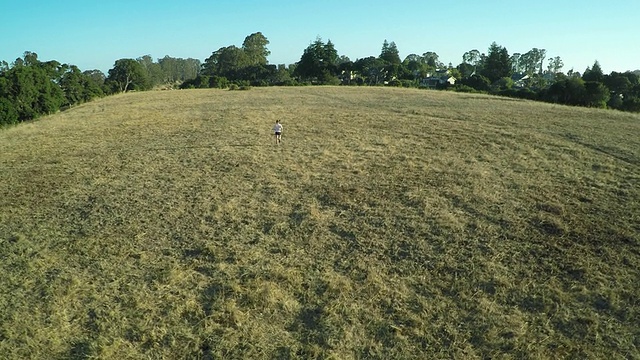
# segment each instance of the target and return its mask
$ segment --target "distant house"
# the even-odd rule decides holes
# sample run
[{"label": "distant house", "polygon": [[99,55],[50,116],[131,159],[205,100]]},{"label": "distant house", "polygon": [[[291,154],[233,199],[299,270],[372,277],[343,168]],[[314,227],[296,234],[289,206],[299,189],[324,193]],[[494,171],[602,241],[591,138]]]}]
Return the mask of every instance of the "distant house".
[{"label": "distant house", "polygon": [[513,88],[525,88],[533,86],[536,84],[540,85],[540,80],[547,83],[551,83],[555,82],[556,74],[547,72],[541,75],[535,75],[532,77],[526,74],[522,73],[514,73],[511,77],[514,83]]},{"label": "distant house", "polygon": [[530,79],[529,75],[522,73],[514,73],[511,77],[514,83],[513,87],[518,88],[523,88],[527,86],[527,80]]},{"label": "distant house", "polygon": [[456,81],[455,77],[451,76],[448,71],[441,71],[433,74],[429,74],[419,82],[421,87],[429,88],[433,89],[438,88],[445,86],[454,85]]},{"label": "distant house", "polygon": [[359,77],[357,73],[355,71],[349,70],[344,70],[339,74],[337,76],[341,83],[346,85],[350,84]]}]

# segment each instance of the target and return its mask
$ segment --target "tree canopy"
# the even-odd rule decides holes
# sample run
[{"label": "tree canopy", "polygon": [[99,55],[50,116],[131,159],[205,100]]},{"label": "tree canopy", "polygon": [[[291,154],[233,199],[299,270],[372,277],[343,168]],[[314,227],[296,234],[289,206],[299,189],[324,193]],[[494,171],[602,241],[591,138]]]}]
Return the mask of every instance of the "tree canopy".
[{"label": "tree canopy", "polygon": [[[0,125],[21,122],[106,95],[136,90],[147,90],[160,86],[164,88],[200,88],[257,85],[255,86],[304,84],[385,85],[422,87],[430,81],[439,81],[438,89],[451,89],[459,91],[478,91],[572,105],[618,109],[626,111],[640,111],[640,71],[605,74],[597,60],[581,74],[571,69],[563,74],[564,63],[558,55],[547,58],[547,50],[540,48],[533,48],[523,53],[515,53],[510,56],[506,48],[493,41],[486,54],[474,48],[462,54],[462,62],[456,66],[443,64],[435,51],[424,51],[421,55],[413,53],[401,60],[399,48],[394,41],[383,40],[379,56],[366,56],[352,61],[345,55],[340,55],[331,39],[325,42],[319,36],[304,49],[298,62],[291,64],[269,64],[269,39],[259,31],[245,37],[241,46],[231,45],[221,47],[203,61],[191,58],[174,58],[167,55],[155,61],[150,55],[116,60],[107,75],[98,70],[82,70],[71,64],[64,64],[55,60],[41,61],[35,52],[28,51],[11,63],[0,59]],[[442,79],[455,78],[455,86]]]},{"label": "tree canopy", "polygon": [[300,59],[296,64],[294,75],[308,81],[322,83],[330,83],[337,75],[339,55],[330,39],[325,44],[319,36],[318,38],[305,49]]},{"label": "tree canopy", "polygon": [[390,43],[385,39],[382,46],[381,52],[379,56],[380,59],[388,64],[395,65],[399,65],[401,62],[398,49],[394,41]]},{"label": "tree canopy", "polygon": [[510,77],[512,73],[511,62],[508,52],[506,48],[498,45],[497,43],[493,42],[489,48],[488,54],[483,64],[482,75],[489,79],[492,83],[504,77]]},{"label": "tree canopy", "polygon": [[250,35],[246,37],[243,43],[242,48],[247,57],[248,64],[251,66],[258,65],[265,65],[268,63],[267,58],[271,52],[266,48],[269,42],[265,36],[261,32],[257,32]]},{"label": "tree canopy", "polygon": [[114,92],[126,92],[130,90],[146,90],[151,88],[151,79],[143,66],[140,62],[133,59],[118,59],[115,63],[113,68],[109,72],[106,82],[111,87]]}]

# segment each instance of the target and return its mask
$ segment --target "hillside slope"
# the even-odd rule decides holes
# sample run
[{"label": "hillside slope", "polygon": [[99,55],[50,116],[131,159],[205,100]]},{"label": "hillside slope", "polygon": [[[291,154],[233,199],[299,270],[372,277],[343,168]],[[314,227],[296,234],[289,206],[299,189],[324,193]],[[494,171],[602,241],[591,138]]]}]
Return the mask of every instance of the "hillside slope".
[{"label": "hillside slope", "polygon": [[[306,87],[302,88],[255,88],[249,91],[198,90],[134,93],[105,98],[38,121],[0,131],[0,345],[0,353],[10,358],[266,358],[406,359],[447,358],[635,358],[640,356],[640,115],[465,94],[386,88]],[[283,144],[276,147],[270,134],[275,119],[284,124]]]}]

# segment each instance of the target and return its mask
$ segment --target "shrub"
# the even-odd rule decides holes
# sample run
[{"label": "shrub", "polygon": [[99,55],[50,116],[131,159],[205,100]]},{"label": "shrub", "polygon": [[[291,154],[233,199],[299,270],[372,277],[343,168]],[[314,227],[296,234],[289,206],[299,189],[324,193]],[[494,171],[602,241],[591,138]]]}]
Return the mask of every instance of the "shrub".
[{"label": "shrub", "polygon": [[197,85],[198,88],[209,88],[211,83],[211,77],[210,77],[206,75],[202,75]]},{"label": "shrub", "polygon": [[417,82],[413,80],[411,80],[403,79],[402,81],[401,79],[402,86],[406,88],[417,87]]},{"label": "shrub", "polygon": [[461,84],[457,84],[453,86],[453,90],[457,92],[474,93],[480,92],[479,91],[469,86]]},{"label": "shrub", "polygon": [[586,106],[590,107],[601,108],[606,108],[608,102],[610,98],[610,92],[608,88],[603,84],[599,82],[594,82],[588,81],[584,83],[586,92],[584,101]]},{"label": "shrub", "polygon": [[507,77],[502,77],[494,82],[491,87],[496,90],[508,90],[512,88],[514,84],[514,82],[511,78]]},{"label": "shrub", "polygon": [[608,108],[616,109],[620,109],[623,105],[623,97],[617,94],[616,94],[612,96],[611,97],[608,102],[607,105]]},{"label": "shrub", "polygon": [[539,96],[538,93],[528,88],[523,88],[518,90],[516,96],[523,99],[536,100],[537,100]]},{"label": "shrub", "polygon": [[624,99],[621,109],[625,111],[636,112],[640,112],[640,98],[634,97],[628,97]]},{"label": "shrub", "polygon": [[489,91],[490,89],[490,80],[484,76],[480,75],[474,75],[470,77],[462,80],[461,79],[461,84],[464,85],[471,87],[477,90],[484,91]]},{"label": "shrub", "polygon": [[321,81],[322,84],[325,85],[340,85],[340,79],[334,76],[325,76]]},{"label": "shrub", "polygon": [[397,79],[394,79],[388,82],[388,86],[396,87],[400,87],[402,86],[402,82],[401,81]]},{"label": "shrub", "polygon": [[256,80],[251,82],[251,86],[262,87],[267,87],[270,85],[268,81],[264,79],[259,79],[261,80]]},{"label": "shrub", "polygon": [[285,79],[278,85],[283,86],[294,86],[298,85],[298,82],[294,79]]},{"label": "shrub", "polygon": [[223,76],[221,77],[217,76],[213,76],[209,81],[209,84],[211,88],[225,89],[229,86],[229,82],[227,78]]}]

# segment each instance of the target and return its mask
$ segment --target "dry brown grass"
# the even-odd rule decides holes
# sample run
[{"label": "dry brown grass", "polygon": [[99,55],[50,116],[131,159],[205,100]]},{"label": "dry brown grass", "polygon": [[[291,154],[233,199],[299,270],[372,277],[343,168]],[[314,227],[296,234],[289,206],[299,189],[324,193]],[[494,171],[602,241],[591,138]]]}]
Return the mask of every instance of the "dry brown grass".
[{"label": "dry brown grass", "polygon": [[[206,90],[137,93],[110,97],[38,121],[0,131],[0,354],[7,358],[190,358],[333,358],[337,359],[512,358],[640,358],[640,217],[640,116],[625,113],[569,107],[477,95],[385,88],[308,87],[304,88],[258,88],[241,92]],[[284,144],[275,146],[269,132],[276,118],[285,125]]]}]

